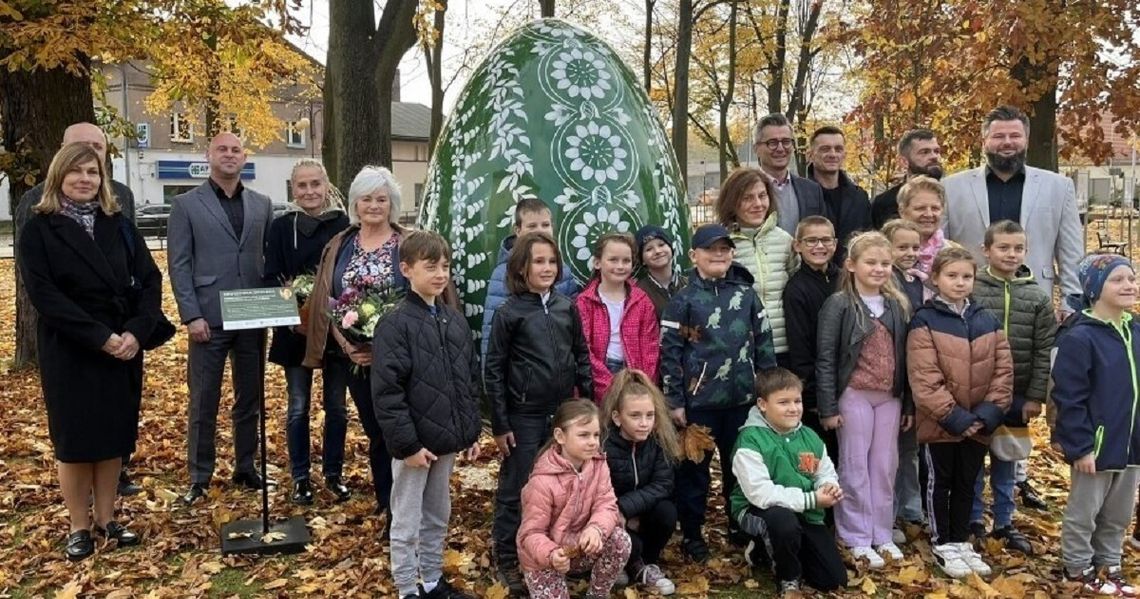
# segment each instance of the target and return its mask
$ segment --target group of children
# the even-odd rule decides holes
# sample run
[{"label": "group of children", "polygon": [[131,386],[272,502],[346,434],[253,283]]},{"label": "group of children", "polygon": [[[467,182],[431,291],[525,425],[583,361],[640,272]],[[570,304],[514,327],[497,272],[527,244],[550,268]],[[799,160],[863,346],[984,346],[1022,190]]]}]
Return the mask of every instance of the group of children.
[{"label": "group of children", "polygon": [[[843,587],[847,576],[836,541],[873,569],[903,557],[896,521],[928,522],[935,561],[947,576],[988,575],[991,570],[969,540],[983,537],[984,460],[990,455],[993,531],[1009,550],[1032,553],[1034,548],[1012,524],[1015,463],[1028,457],[1026,423],[1042,411],[1051,372],[1057,417],[1054,437],[1073,466],[1073,490],[1062,527],[1065,576],[1098,593],[1136,596],[1120,569],[1120,549],[1140,480],[1140,433],[1134,426],[1140,387],[1130,308],[1138,292],[1131,264],[1119,257],[1089,256],[1079,273],[1088,305],[1068,319],[1058,342],[1052,303],[1024,266],[1026,236],[1017,223],[998,221],[986,232],[984,268],[964,249],[948,246],[919,273],[918,230],[903,220],[851,238],[842,265],[832,260],[839,242],[827,218],[806,217],[791,236],[778,229],[767,181],[734,174],[722,189],[718,224],[698,227],[690,241],[693,269],[685,280],[674,269],[674,241],[664,229],[647,225],[637,235],[605,234],[595,243],[592,279],[574,300],[557,291],[565,271],[548,209],[534,199],[515,206],[515,237],[501,268],[507,295],[491,317],[482,375],[502,464],[494,503],[493,556],[499,578],[515,593],[568,598],[567,575],[589,575],[589,597],[606,597],[615,584],[639,583],[668,596],[675,587],[659,566],[662,552],[679,523],[682,554],[698,563],[710,557],[703,530],[711,484],[710,451],[700,463],[681,458],[679,430],[697,424],[708,427],[720,456],[728,535],[751,564],[770,563],[783,592],[797,592],[802,580],[822,591]],[[464,597],[440,578],[440,555],[450,505],[436,496],[458,453],[476,442],[467,425],[479,398],[475,348],[450,332],[467,327],[459,313],[433,302],[449,253],[418,249],[419,231],[401,245],[401,270],[412,285],[404,318],[385,317],[376,336],[411,348],[378,352],[373,367],[379,417],[400,468],[393,485],[392,526],[393,574],[402,596]],[[425,382],[418,359],[435,363],[451,377]],[[450,393],[450,414],[432,398],[438,391]]]}]

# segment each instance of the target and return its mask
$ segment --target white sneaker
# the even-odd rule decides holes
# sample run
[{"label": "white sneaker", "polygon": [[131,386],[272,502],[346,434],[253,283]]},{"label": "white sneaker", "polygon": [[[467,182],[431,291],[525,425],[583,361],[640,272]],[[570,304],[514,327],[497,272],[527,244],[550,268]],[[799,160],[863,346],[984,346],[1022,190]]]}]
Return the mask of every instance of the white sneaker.
[{"label": "white sneaker", "polygon": [[662,595],[666,596],[671,595],[675,592],[675,586],[673,582],[665,576],[658,566],[654,564],[649,564],[644,567],[637,577],[639,582],[643,585],[657,591]]},{"label": "white sneaker", "polygon": [[886,564],[885,560],[872,547],[866,546],[854,547],[850,550],[852,557],[856,562],[860,559],[866,559],[868,563],[868,568],[873,570],[883,568]]},{"label": "white sneaker", "polygon": [[932,553],[935,561],[946,575],[953,578],[963,578],[969,576],[973,571],[971,567],[963,560],[960,550],[960,545],[955,543],[947,543],[939,545],[932,546]]},{"label": "white sneaker", "polygon": [[893,561],[900,561],[905,557],[895,543],[891,542],[892,543],[886,543],[875,547],[875,550],[881,555],[887,556]]},{"label": "white sneaker", "polygon": [[957,544],[959,548],[960,557],[968,566],[973,572],[983,577],[992,575],[992,571],[990,567],[974,549],[970,542],[963,542]]},{"label": "white sneaker", "polygon": [[898,545],[904,544],[907,542],[907,538],[905,532],[899,528],[896,527],[892,529],[892,540],[893,544]]}]

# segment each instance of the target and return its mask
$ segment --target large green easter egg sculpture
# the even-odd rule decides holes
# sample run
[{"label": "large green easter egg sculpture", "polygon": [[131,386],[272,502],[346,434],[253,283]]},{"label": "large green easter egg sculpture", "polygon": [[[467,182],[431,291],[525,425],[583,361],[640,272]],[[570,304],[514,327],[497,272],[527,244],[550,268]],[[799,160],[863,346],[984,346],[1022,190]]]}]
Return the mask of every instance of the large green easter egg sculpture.
[{"label": "large green easter egg sculpture", "polygon": [[514,204],[522,197],[535,195],[551,207],[559,246],[575,277],[584,283],[589,277],[592,248],[597,237],[609,231],[633,232],[647,223],[662,226],[678,239],[674,255],[684,261],[688,242],[688,216],[680,171],[658,116],[633,73],[607,44],[585,31],[557,19],[543,19],[521,27],[488,55],[466,84],[443,131],[429,167],[419,226],[441,233],[453,245],[452,271],[473,330],[480,331],[485,294],[503,240],[512,233]]}]

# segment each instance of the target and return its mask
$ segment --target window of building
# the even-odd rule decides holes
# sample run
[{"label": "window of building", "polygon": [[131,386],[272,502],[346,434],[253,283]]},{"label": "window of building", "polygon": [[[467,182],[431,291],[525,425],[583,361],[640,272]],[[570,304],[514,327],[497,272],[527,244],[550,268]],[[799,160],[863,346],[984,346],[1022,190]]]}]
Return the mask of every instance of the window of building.
[{"label": "window of building", "polygon": [[286,146],[292,148],[306,148],[306,142],[305,129],[299,126],[299,121],[290,121],[286,123]]},{"label": "window of building", "polygon": [[170,118],[170,138],[172,142],[179,143],[193,143],[193,138],[192,125],[186,113],[174,112]]}]

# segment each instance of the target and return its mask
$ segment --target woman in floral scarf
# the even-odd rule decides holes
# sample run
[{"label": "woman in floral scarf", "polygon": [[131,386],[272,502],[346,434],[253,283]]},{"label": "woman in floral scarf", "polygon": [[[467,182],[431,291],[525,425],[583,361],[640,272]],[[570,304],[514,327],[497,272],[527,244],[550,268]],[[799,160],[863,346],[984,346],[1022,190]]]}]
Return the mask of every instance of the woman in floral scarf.
[{"label": "woman in floral scarf", "polygon": [[920,236],[920,247],[916,268],[924,277],[929,276],[935,255],[944,248],[961,246],[945,238],[942,230],[943,216],[946,205],[946,196],[944,188],[940,182],[928,176],[916,176],[903,185],[898,194],[900,218],[913,223],[917,226]]}]

